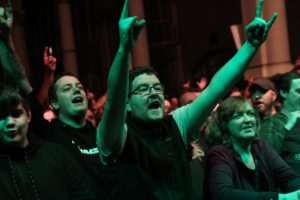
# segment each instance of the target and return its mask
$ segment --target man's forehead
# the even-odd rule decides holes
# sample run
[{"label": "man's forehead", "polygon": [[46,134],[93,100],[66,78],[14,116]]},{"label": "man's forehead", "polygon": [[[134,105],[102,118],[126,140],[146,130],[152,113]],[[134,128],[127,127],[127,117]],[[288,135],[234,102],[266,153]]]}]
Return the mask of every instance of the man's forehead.
[{"label": "man's forehead", "polygon": [[135,77],[135,78],[132,83],[132,85],[148,84],[150,83],[151,84],[156,83],[160,83],[160,81],[156,75],[154,74],[148,74],[144,73],[142,74],[141,74]]},{"label": "man's forehead", "polygon": [[270,90],[266,89],[265,89],[257,85],[254,85],[251,89],[251,91],[253,94],[257,92],[264,93],[265,93]]},{"label": "man's forehead", "polygon": [[62,77],[56,81],[56,85],[59,86],[57,85],[61,86],[69,84],[75,84],[73,83],[77,84],[76,83],[82,84],[80,82],[76,77],[72,76],[64,76]]}]

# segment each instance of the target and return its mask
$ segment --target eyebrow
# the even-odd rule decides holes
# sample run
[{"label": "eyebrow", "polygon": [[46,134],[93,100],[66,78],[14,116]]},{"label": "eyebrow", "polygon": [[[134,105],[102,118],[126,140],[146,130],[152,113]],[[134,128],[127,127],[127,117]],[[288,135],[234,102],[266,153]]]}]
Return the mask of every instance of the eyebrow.
[{"label": "eyebrow", "polygon": [[[72,83],[67,83],[63,85],[61,86],[63,87],[68,86],[72,86]],[[76,86],[81,85],[79,86],[84,86],[79,82],[75,83]]]},{"label": "eyebrow", "polygon": [[141,84],[140,84],[136,87],[145,86],[150,86],[163,85],[160,83],[155,83],[151,85],[152,84],[143,83]]}]

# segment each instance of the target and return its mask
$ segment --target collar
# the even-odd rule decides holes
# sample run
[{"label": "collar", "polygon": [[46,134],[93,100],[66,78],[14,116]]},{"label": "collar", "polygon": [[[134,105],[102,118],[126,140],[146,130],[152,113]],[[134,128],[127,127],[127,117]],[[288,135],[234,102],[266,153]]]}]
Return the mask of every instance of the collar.
[{"label": "collar", "polygon": [[27,134],[29,144],[26,147],[22,148],[0,148],[0,154],[9,156],[10,157],[24,157],[24,155],[29,155],[33,153],[39,148],[42,143],[42,140],[36,137],[33,133],[29,132],[28,135]]}]

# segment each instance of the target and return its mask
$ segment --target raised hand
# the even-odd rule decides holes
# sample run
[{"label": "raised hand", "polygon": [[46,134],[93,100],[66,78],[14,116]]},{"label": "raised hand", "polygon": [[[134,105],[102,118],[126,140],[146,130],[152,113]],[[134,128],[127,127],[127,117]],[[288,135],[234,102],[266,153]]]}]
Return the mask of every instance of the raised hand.
[{"label": "raised hand", "polygon": [[273,14],[269,21],[266,22],[265,20],[261,18],[263,2],[263,0],[260,0],[257,7],[256,11],[256,15],[253,21],[249,23],[246,27],[246,36],[248,41],[254,46],[258,48],[265,40],[269,31],[276,19],[278,14],[276,13]]},{"label": "raised hand", "polygon": [[57,59],[52,55],[52,47],[50,47],[46,46],[44,49],[43,59],[44,63],[44,65],[46,68],[46,69],[54,72],[56,68],[56,63]]},{"label": "raised hand", "polygon": [[133,48],[137,41],[139,34],[144,26],[145,24],[145,20],[139,20],[138,21],[137,16],[133,16],[129,17],[128,18],[129,0],[125,0],[124,6],[123,8],[119,22],[120,43],[122,45],[126,48],[130,48],[129,49]]},{"label": "raised hand", "polygon": [[11,4],[9,0],[4,0],[1,6],[0,7],[0,36],[3,40],[3,38],[7,39],[9,35],[10,31],[12,27],[13,21],[13,17]]}]

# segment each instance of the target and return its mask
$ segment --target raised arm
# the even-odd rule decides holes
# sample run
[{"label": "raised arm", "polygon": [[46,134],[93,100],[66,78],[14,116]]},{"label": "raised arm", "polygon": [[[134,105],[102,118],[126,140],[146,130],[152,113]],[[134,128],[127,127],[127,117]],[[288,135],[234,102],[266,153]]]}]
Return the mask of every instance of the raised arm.
[{"label": "raised arm", "polygon": [[48,101],[48,90],[54,79],[55,72],[56,66],[56,59],[52,54],[52,47],[44,47],[43,60],[45,72],[44,70],[44,76],[41,88],[40,89],[37,97],[39,101],[43,106],[47,105]]},{"label": "raised arm", "polygon": [[29,94],[32,90],[32,88],[27,78],[23,65],[22,65],[14,47],[13,41],[11,35],[11,30],[13,22],[13,19],[12,8],[9,0],[5,0],[1,6],[0,8],[2,12],[0,12],[0,58],[3,68],[5,72],[11,79],[17,83],[21,90],[27,94]]},{"label": "raised arm", "polygon": [[212,79],[210,83],[207,87],[189,107],[186,113],[188,118],[187,123],[188,123],[187,127],[196,131],[207,118],[217,103],[223,95],[227,93],[236,82],[244,73],[251,60],[261,45],[265,40],[269,31],[277,16],[277,13],[275,13],[268,22],[267,22],[261,18],[261,14],[262,10],[263,0],[260,0],[256,11],[256,15],[253,21],[246,27],[246,31],[247,39],[239,51],[217,72]]},{"label": "raised arm", "polygon": [[125,137],[125,131],[126,107],[128,92],[129,65],[130,53],[136,42],[139,34],[145,23],[145,20],[138,20],[136,16],[132,17],[128,17],[128,8],[129,0],[125,0],[124,6],[122,12],[119,22],[119,26],[120,42],[119,47],[112,64],[110,70],[108,78],[108,82],[107,97],[104,112],[100,123],[98,129],[97,138],[97,142],[101,152],[106,155],[116,151],[121,147],[122,141]]}]

